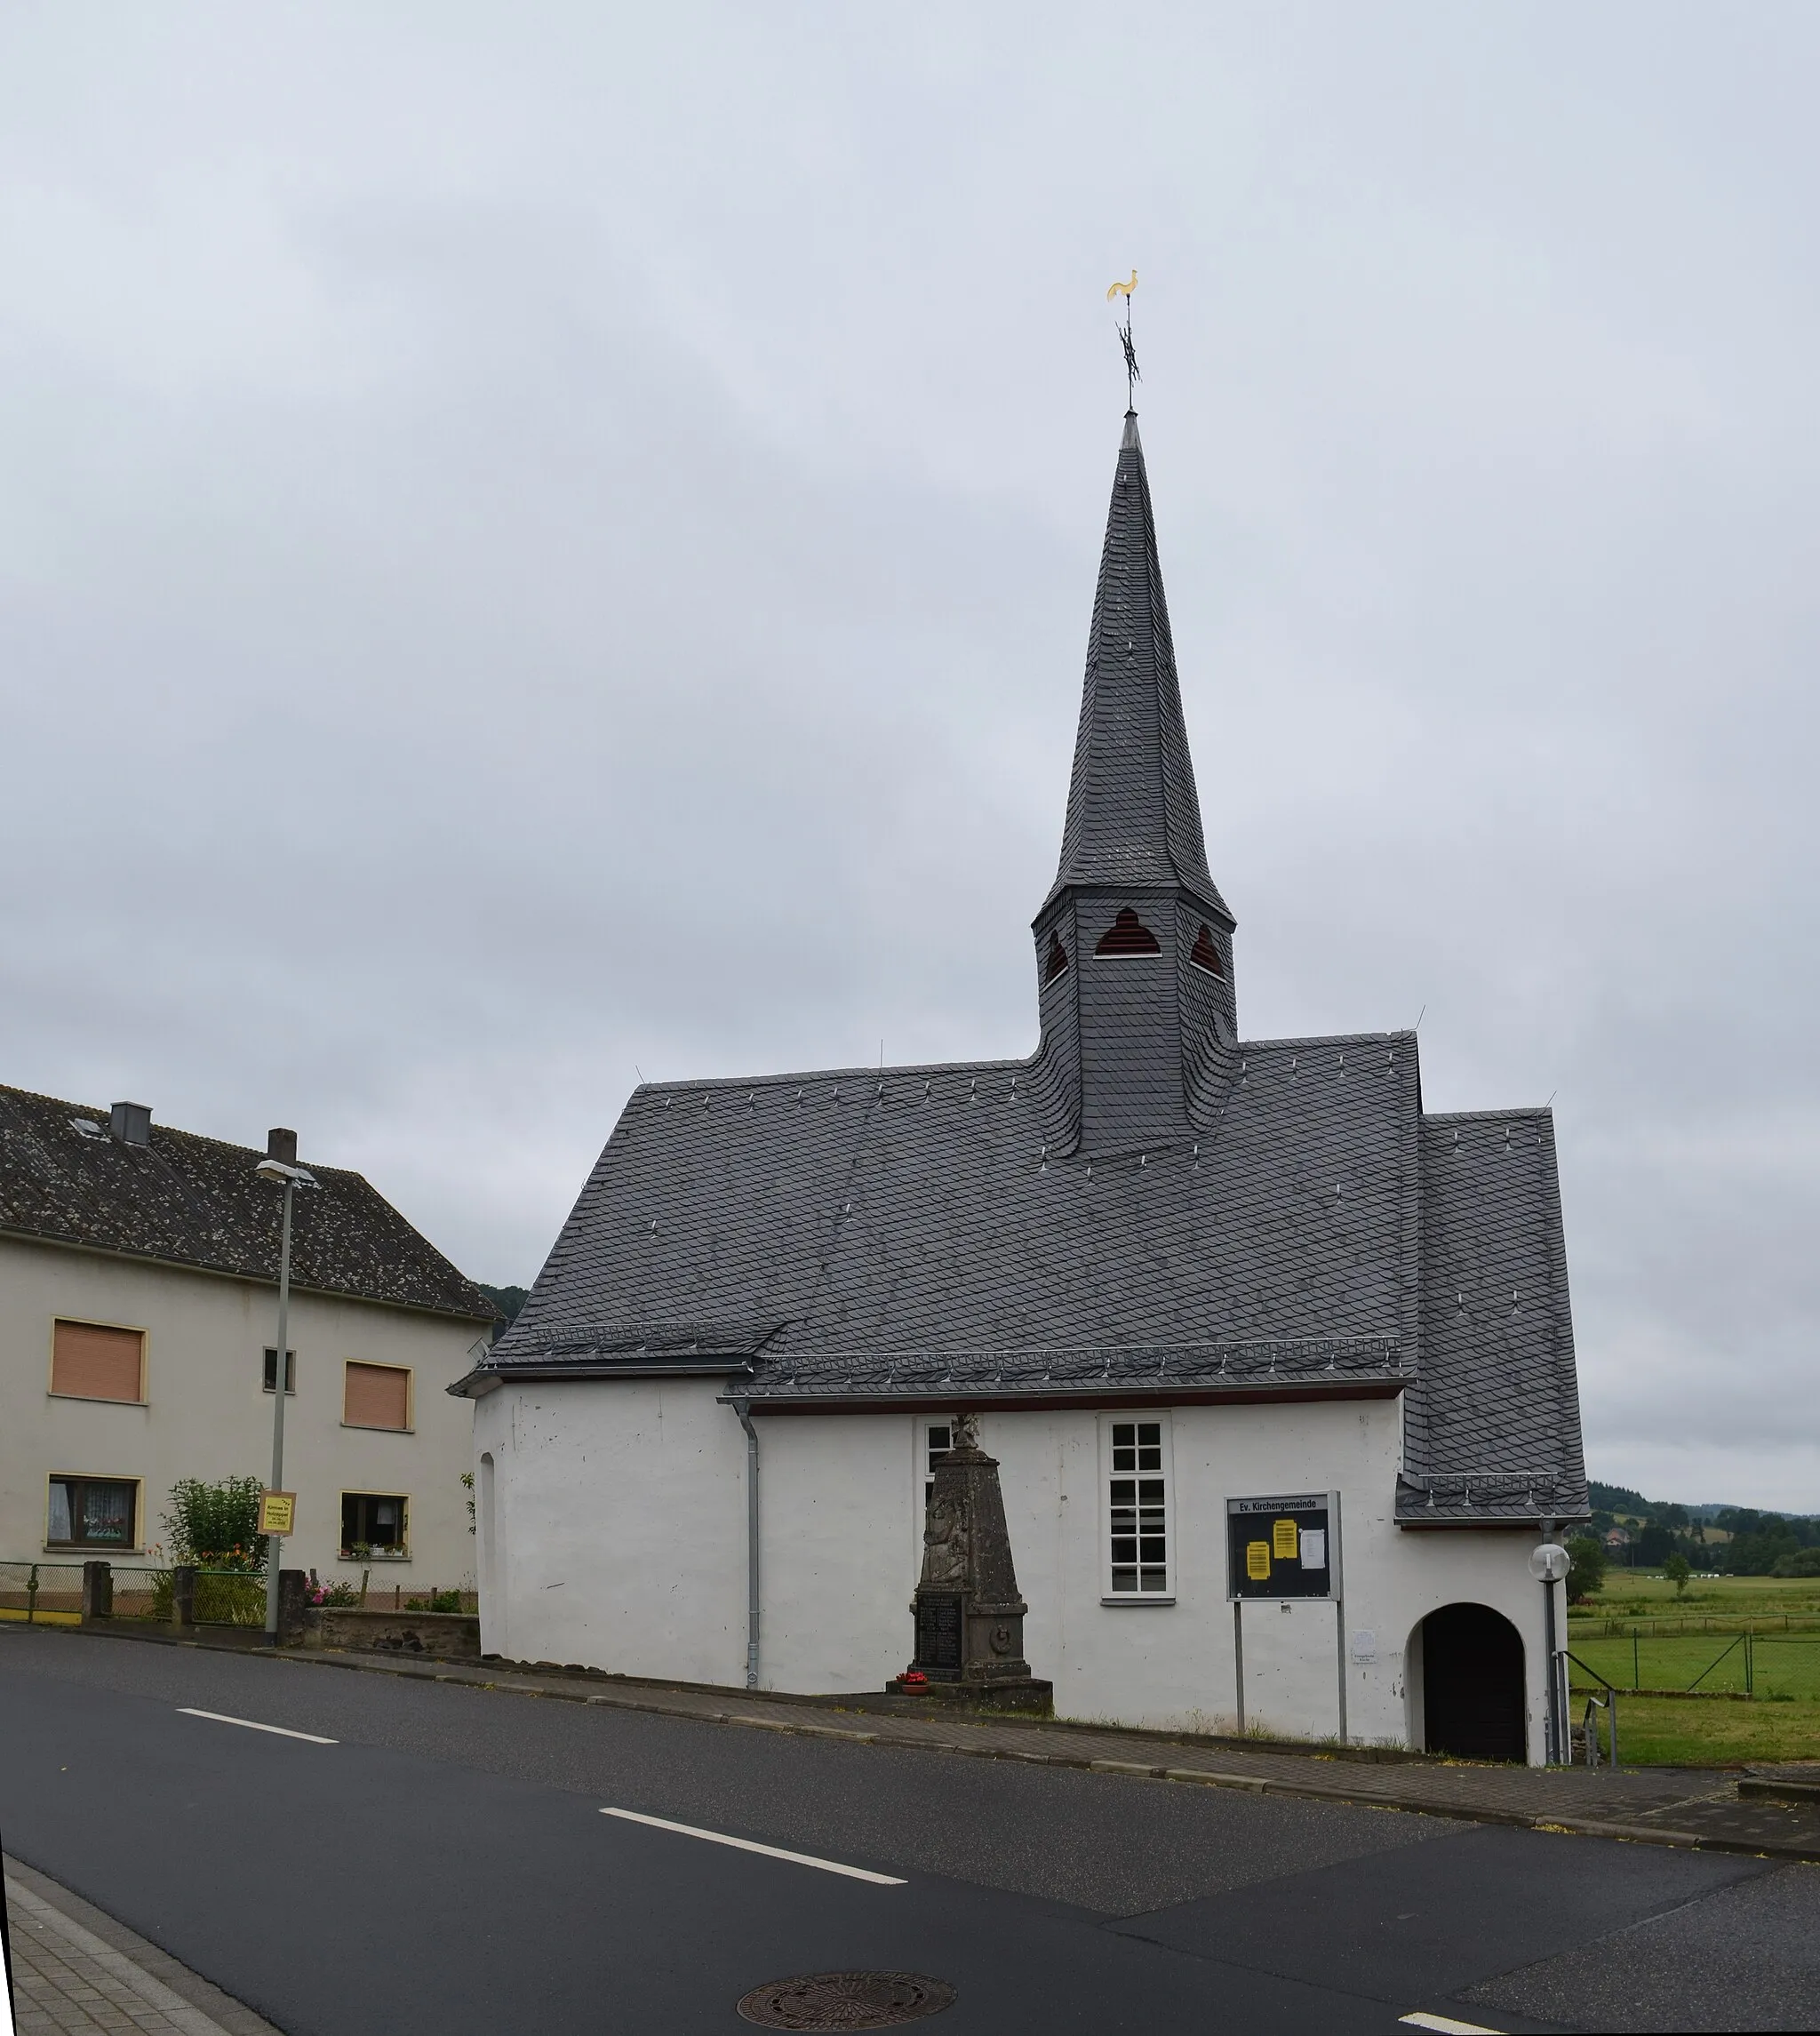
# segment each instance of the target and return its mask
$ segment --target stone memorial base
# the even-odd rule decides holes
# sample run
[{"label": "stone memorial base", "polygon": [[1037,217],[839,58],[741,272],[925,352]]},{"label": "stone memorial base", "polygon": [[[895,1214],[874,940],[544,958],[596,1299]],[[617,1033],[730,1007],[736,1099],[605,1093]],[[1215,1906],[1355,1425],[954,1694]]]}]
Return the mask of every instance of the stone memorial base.
[{"label": "stone memorial base", "polygon": [[1046,1680],[1027,1677],[989,1681],[931,1681],[907,1686],[900,1677],[886,1683],[887,1697],[914,1699],[947,1708],[1003,1712],[1047,1717],[1053,1715],[1053,1684]]}]

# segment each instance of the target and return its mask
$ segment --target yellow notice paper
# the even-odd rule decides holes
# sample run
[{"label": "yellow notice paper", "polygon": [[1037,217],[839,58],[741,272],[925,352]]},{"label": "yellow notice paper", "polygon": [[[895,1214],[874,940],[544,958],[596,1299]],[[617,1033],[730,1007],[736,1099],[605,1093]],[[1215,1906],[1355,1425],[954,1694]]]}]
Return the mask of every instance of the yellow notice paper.
[{"label": "yellow notice paper", "polygon": [[1255,1581],[1267,1580],[1271,1569],[1271,1552],[1269,1544],[1263,1541],[1255,1541],[1248,1544],[1246,1560],[1247,1575],[1249,1578]]},{"label": "yellow notice paper", "polygon": [[263,1536],[290,1537],[295,1532],[295,1493],[267,1491],[261,1494],[259,1531]]},{"label": "yellow notice paper", "polygon": [[1273,1554],[1280,1560],[1295,1560],[1298,1552],[1298,1529],[1297,1522],[1291,1519],[1278,1519],[1273,1522]]}]

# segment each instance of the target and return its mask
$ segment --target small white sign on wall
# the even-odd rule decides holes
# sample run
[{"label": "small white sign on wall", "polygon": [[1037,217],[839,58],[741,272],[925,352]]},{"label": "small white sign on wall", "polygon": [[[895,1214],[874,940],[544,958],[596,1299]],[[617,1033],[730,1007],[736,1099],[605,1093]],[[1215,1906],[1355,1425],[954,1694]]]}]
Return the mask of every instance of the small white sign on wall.
[{"label": "small white sign on wall", "polygon": [[1351,1658],[1354,1664],[1364,1665],[1374,1664],[1377,1658],[1376,1633],[1367,1628],[1353,1631],[1351,1641]]}]

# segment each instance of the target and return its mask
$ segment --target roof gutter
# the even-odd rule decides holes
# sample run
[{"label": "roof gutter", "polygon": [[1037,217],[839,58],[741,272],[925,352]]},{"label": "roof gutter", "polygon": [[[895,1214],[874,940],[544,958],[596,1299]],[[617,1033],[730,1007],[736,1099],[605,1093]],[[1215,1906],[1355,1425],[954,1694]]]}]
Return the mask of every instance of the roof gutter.
[{"label": "roof gutter", "polygon": [[[1322,1401],[1393,1400],[1415,1381],[1409,1376],[1315,1384],[1249,1385],[1217,1387],[1137,1382],[1017,1393],[952,1382],[921,1389],[898,1388],[888,1393],[754,1393],[747,1402],[754,1415],[849,1414],[929,1410],[998,1412],[1125,1408],[1138,1405],[1265,1404]],[[733,1405],[733,1394],[722,1397]]]},{"label": "roof gutter", "polygon": [[743,1358],[712,1361],[650,1362],[639,1363],[611,1360],[543,1363],[519,1362],[478,1367],[444,1389],[452,1396],[478,1398],[512,1381],[545,1382],[571,1380],[643,1379],[674,1377],[734,1377],[749,1375],[750,1363]]}]

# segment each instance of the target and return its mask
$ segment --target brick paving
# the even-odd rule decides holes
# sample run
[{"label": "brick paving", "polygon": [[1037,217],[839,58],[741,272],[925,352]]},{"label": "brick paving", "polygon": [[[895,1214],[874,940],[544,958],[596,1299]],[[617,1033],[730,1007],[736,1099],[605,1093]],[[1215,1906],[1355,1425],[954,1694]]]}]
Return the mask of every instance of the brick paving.
[{"label": "brick paving", "polygon": [[20,2036],[279,2036],[269,2024],[111,1919],[20,1862],[6,1860],[4,1883],[13,1961],[16,2025]]}]

